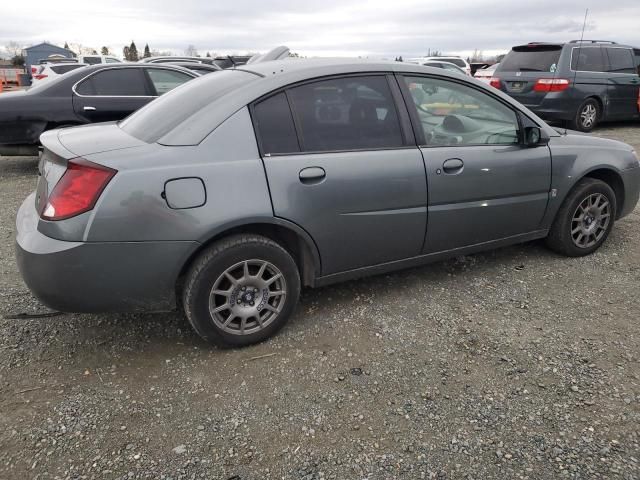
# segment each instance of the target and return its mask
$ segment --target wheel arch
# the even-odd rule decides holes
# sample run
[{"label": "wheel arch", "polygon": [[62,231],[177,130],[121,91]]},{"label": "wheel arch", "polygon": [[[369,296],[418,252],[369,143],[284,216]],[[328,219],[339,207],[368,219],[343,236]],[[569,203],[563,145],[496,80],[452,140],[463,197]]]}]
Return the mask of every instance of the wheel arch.
[{"label": "wheel arch", "polygon": [[180,299],[184,280],[189,268],[200,253],[214,243],[229,236],[239,234],[254,234],[261,235],[278,243],[292,255],[298,267],[302,284],[306,286],[314,286],[315,280],[321,273],[321,261],[317,247],[311,236],[303,229],[294,223],[274,217],[267,219],[263,218],[249,219],[222,226],[206,236],[204,240],[198,243],[198,247],[191,252],[183,263],[176,279],[176,298]]},{"label": "wheel arch", "polygon": [[610,186],[614,192],[616,199],[616,219],[618,219],[624,207],[625,191],[624,183],[620,174],[612,168],[600,167],[587,172],[579,179],[577,183],[584,178],[591,178],[601,180]]}]

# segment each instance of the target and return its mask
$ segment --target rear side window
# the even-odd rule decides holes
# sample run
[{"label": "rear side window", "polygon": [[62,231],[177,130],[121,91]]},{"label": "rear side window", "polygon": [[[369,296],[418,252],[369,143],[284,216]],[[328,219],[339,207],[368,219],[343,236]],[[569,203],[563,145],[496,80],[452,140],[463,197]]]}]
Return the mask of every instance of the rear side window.
[{"label": "rear side window", "polygon": [[107,57],[105,60],[106,63],[123,63],[118,60],[114,58]]},{"label": "rear side window", "polygon": [[100,71],[80,83],[76,89],[76,92],[81,95],[100,96],[149,96],[146,89],[144,76],[142,70],[138,68],[125,68],[123,69],[112,69]]},{"label": "rear side window", "polygon": [[292,88],[289,92],[291,106],[299,128],[300,142],[304,151],[332,151],[389,148],[403,147],[403,138],[396,108],[386,77],[382,76],[363,76],[323,80]]},{"label": "rear side window", "polygon": [[84,57],[84,63],[91,65],[98,64],[102,63],[101,57]]},{"label": "rear side window", "polygon": [[52,71],[58,74],[63,74],[70,71],[85,66],[83,65],[77,65],[72,64],[68,65],[59,65],[51,67]]},{"label": "rear side window", "polygon": [[631,49],[623,48],[606,48],[609,61],[609,72],[616,73],[637,73],[634,63],[634,59]]},{"label": "rear side window", "polygon": [[572,49],[571,65],[571,69],[575,71],[604,72],[605,70],[605,64],[603,52],[600,47],[578,47]]},{"label": "rear side window", "polygon": [[458,66],[458,67],[465,68],[466,66],[465,61],[459,58],[450,58],[444,57],[440,60],[445,61],[451,63]]},{"label": "rear side window", "polygon": [[510,72],[556,72],[562,48],[560,45],[538,45],[534,46],[524,45],[526,46],[515,47],[510,51],[500,64],[499,71]]},{"label": "rear side window", "polygon": [[287,99],[285,93],[281,92],[266,99],[256,104],[253,110],[253,117],[255,126],[261,145],[262,152],[265,154],[278,154],[299,152],[299,147],[293,120]]},{"label": "rear side window", "polygon": [[192,77],[184,73],[171,70],[154,68],[147,71],[157,95],[159,96],[164,94],[176,87],[192,79]]}]

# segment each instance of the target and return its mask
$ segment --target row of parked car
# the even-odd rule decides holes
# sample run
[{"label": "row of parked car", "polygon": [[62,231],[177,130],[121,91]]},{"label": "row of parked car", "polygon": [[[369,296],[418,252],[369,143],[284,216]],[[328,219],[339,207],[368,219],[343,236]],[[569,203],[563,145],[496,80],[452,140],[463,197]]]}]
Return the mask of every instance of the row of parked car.
[{"label": "row of parked car", "polygon": [[[120,120],[150,101],[177,86],[199,76],[242,64],[286,58],[290,51],[285,47],[279,47],[266,54],[252,57],[203,58],[197,57],[150,57],[135,63],[125,63],[108,56],[83,56],[74,61],[58,59],[39,66],[33,76],[35,86],[27,91],[1,95],[0,107],[0,155],[33,154],[37,149],[39,136],[46,130],[94,122]],[[531,43],[513,47],[501,63],[475,71],[475,78],[508,94],[546,120],[566,123],[573,129],[589,132],[601,121],[638,119],[640,108],[640,49],[608,41],[575,40],[565,43]],[[459,56],[411,58],[408,62],[441,69],[463,75],[471,75],[472,67]]]}]

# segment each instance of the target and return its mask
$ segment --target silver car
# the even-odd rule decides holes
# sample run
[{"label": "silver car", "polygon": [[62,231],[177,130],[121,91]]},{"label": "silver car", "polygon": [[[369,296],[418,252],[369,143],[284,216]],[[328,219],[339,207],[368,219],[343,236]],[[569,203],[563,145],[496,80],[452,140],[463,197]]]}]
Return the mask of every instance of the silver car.
[{"label": "silver car", "polygon": [[289,60],[252,64],[193,80],[155,100],[123,121],[44,132],[38,187],[21,206],[17,218],[17,260],[26,284],[44,304],[66,312],[169,310],[181,305],[194,329],[205,339],[220,346],[242,346],[266,339],[281,328],[293,312],[301,289],[433,262],[450,257],[546,237],[551,249],[568,256],[587,255],[603,245],[615,222],[633,210],[639,196],[640,170],[636,152],[624,143],[554,129],[510,97],[473,79],[439,69],[397,62],[361,62],[350,60]]}]

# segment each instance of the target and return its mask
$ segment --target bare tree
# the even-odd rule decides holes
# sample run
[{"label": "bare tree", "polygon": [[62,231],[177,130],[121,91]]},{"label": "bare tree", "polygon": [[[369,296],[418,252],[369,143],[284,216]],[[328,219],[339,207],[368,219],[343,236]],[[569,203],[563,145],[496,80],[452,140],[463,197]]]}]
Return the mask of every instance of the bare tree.
[{"label": "bare tree", "polygon": [[6,45],[5,47],[6,49],[12,57],[22,56],[23,46],[19,42],[13,41],[9,41]]},{"label": "bare tree", "polygon": [[188,45],[184,52],[186,56],[198,56],[198,51],[195,46],[196,45],[191,44],[189,45]]}]

